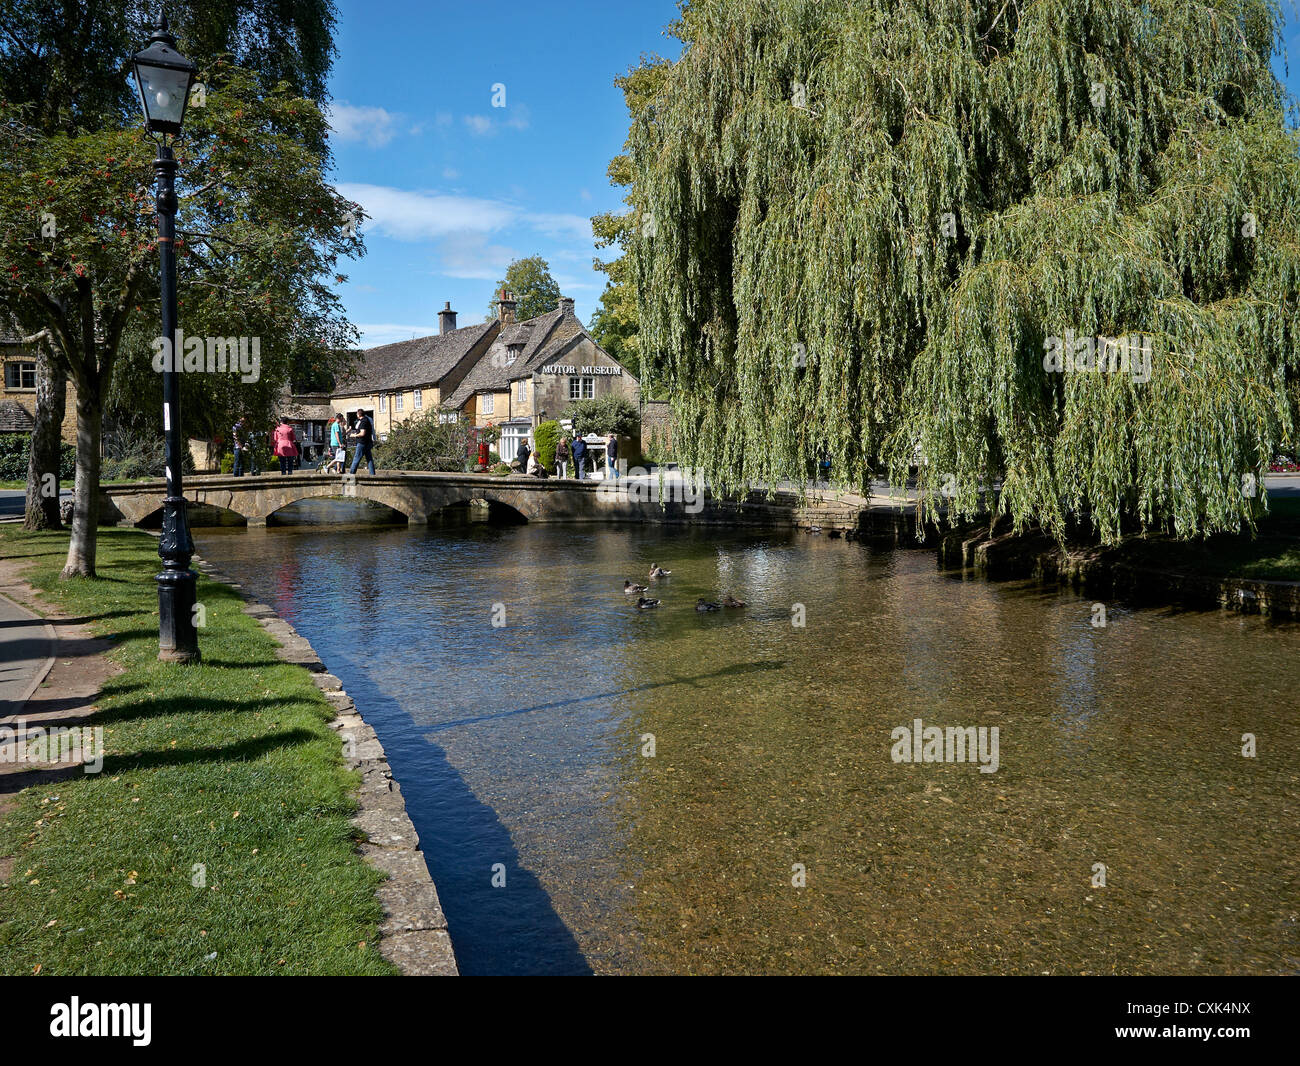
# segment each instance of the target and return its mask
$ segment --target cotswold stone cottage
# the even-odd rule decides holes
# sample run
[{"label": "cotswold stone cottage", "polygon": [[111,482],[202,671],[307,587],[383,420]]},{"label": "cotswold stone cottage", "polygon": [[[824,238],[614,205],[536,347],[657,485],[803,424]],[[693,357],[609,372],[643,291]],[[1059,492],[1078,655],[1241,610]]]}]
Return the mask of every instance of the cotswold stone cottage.
[{"label": "cotswold stone cottage", "polygon": [[502,292],[497,302],[498,316],[487,322],[457,329],[456,314],[447,303],[439,315],[439,335],[370,348],[350,380],[338,386],[330,399],[335,410],[350,413],[360,408],[371,414],[381,439],[405,418],[436,408],[445,420],[464,420],[475,426],[495,425],[503,434],[497,450],[504,457],[513,457],[529,429],[550,418],[557,418],[572,400],[620,393],[637,405],[640,383],[590,336],[574,313],[574,300],[561,297],[555,310],[523,322],[515,321],[517,302],[510,293]]}]

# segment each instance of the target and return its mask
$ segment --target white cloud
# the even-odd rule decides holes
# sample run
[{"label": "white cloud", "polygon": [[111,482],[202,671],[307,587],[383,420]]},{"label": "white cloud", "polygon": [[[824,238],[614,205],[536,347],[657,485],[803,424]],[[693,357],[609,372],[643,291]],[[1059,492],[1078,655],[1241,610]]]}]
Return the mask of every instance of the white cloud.
[{"label": "white cloud", "polygon": [[460,172],[452,167],[448,166],[443,168],[442,173],[445,180],[454,181],[460,177]]},{"label": "white cloud", "polygon": [[365,184],[343,183],[337,187],[341,195],[360,204],[369,218],[363,224],[363,230],[372,227],[382,234],[402,241],[416,241],[439,238],[458,232],[489,232],[505,227],[516,217],[516,212],[507,205],[486,199],[406,190]]},{"label": "white cloud", "polygon": [[489,243],[485,235],[470,233],[451,235],[440,244],[440,267],[445,275],[462,279],[481,280],[494,283],[503,276],[510,261],[519,257],[519,253],[507,246]]},{"label": "white cloud", "polygon": [[422,324],[366,323],[356,323],[356,327],[360,332],[359,347],[364,349],[412,339],[414,337],[426,337],[438,333],[438,327]]},{"label": "white cloud", "polygon": [[342,101],[334,101],[328,106],[327,119],[336,138],[343,141],[359,141],[376,148],[385,146],[393,139],[400,116],[379,107],[350,105]]},{"label": "white cloud", "polygon": [[583,216],[558,213],[540,213],[531,216],[531,221],[535,228],[547,236],[559,238],[567,237],[590,241],[593,239],[590,219]]},{"label": "white cloud", "polygon": [[342,182],[337,188],[341,195],[360,204],[368,217],[363,226],[395,239],[414,242],[464,233],[490,233],[515,225],[523,225],[553,239],[592,241],[590,220],[580,215],[544,212],[530,213],[504,201],[433,192],[404,190],[386,186]]},{"label": "white cloud", "polygon": [[493,126],[491,119],[489,117],[481,115],[465,115],[464,121],[474,135],[480,136],[484,136],[492,132]]}]

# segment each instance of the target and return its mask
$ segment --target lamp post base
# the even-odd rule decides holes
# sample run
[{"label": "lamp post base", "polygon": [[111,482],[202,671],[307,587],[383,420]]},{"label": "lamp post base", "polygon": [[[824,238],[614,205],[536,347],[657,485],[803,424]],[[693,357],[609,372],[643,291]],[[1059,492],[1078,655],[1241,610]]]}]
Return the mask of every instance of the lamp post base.
[{"label": "lamp post base", "polygon": [[197,574],[187,569],[181,571],[167,570],[157,576],[159,599],[159,661],[184,664],[197,663],[201,660],[194,620]]}]

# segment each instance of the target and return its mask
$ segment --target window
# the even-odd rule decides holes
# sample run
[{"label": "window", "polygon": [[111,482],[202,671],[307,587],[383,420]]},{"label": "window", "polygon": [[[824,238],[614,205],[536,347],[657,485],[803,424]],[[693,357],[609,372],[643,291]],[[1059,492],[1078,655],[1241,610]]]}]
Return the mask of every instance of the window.
[{"label": "window", "polygon": [[581,382],[579,378],[575,377],[569,377],[569,400],[576,400],[581,398]]},{"label": "window", "polygon": [[439,424],[453,424],[459,421],[459,413],[454,411],[452,412],[439,412]]},{"label": "window", "polygon": [[384,413],[387,409],[387,394],[380,394],[379,399],[379,410]]},{"label": "window", "polygon": [[395,397],[395,410],[400,412],[404,410],[404,394],[398,393]]},{"label": "window", "polygon": [[36,362],[6,362],[5,367],[5,386],[9,389],[36,389]]},{"label": "window", "polygon": [[481,398],[480,414],[494,414],[494,394],[490,393],[483,393]]},{"label": "window", "polygon": [[422,390],[416,389],[413,394],[414,399],[413,404],[413,408],[416,410],[422,410]]},{"label": "window", "polygon": [[527,397],[526,386],[527,388],[527,379],[521,379],[518,383],[518,391],[517,398],[518,402],[522,403],[526,401]]},{"label": "window", "polygon": [[507,346],[506,366],[513,364],[521,353],[523,348],[523,344],[513,344]]}]

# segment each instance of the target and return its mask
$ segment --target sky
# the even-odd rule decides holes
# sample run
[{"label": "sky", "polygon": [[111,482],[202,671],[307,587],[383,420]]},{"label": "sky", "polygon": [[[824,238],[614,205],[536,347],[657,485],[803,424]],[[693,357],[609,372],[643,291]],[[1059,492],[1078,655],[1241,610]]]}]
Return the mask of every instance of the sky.
[{"label": "sky", "polygon": [[338,291],[365,347],[437,333],[437,312],[449,300],[461,326],[484,321],[495,285],[512,259],[540,254],[584,323],[597,308],[605,277],[591,267],[598,252],[591,237],[590,216],[622,207],[622,193],[610,185],[605,169],[627,139],[627,111],[614,79],[636,64],[643,53],[677,58],[681,45],[662,31],[678,14],[675,0],[580,0],[488,3],[338,0],[337,54],[330,82],[334,185],[370,215],[361,226],[368,254],[339,267],[349,280]]},{"label": "sky", "polygon": [[[338,0],[337,56],[330,81],[333,181],[342,194],[360,203],[369,217],[362,225],[368,254],[340,265],[349,280],[338,291],[365,347],[437,333],[437,312],[449,300],[461,326],[483,321],[495,287],[512,259],[540,254],[584,323],[597,308],[605,278],[590,265],[597,254],[588,221],[593,214],[622,208],[622,192],[610,185],[605,171],[611,158],[621,152],[629,124],[623,98],[613,81],[647,53],[677,59],[681,45],[663,30],[678,14],[675,0],[584,0],[472,3],[437,0]],[[1292,96],[1300,98],[1300,19],[1293,0],[1283,0],[1291,71],[1275,64]]]}]

